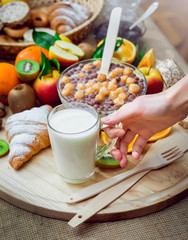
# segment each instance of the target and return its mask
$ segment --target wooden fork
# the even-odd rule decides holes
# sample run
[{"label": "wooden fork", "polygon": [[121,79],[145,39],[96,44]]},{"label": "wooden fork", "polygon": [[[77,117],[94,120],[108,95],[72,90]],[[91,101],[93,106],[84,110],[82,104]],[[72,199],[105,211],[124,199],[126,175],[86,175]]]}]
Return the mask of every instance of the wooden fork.
[{"label": "wooden fork", "polygon": [[[153,156],[152,157],[153,161],[151,161],[150,156],[151,158],[151,154],[146,154],[145,158],[143,159],[146,160],[135,169],[137,169],[134,173],[138,172],[143,171],[135,176],[133,176],[130,178],[106,190],[98,195],[94,198],[81,210],[67,223],[74,228],[84,222],[99,211],[111,203],[120,196],[133,186],[136,182],[152,169],[156,169],[156,168],[165,166],[173,162],[177,159],[181,157],[187,149],[187,146],[184,146],[180,149],[179,147],[175,146],[166,151],[157,154]],[[147,165],[149,170],[145,171],[142,170],[146,169],[146,167]],[[157,164],[151,164],[151,162],[155,162]],[[119,177],[117,181],[121,181]],[[121,175],[121,179],[122,179],[122,175],[120,174]]]},{"label": "wooden fork", "polygon": [[[65,202],[69,203],[73,203],[81,201],[96,195],[101,192],[126,179],[138,173],[142,172],[146,170],[150,170],[157,169],[163,167],[172,162],[176,159],[183,155],[183,154],[188,148],[188,134],[183,132],[180,132],[173,134],[173,137],[168,137],[157,142],[152,145],[152,146],[146,154],[138,165],[134,168],[130,170],[92,185],[83,189],[68,197]],[[169,160],[166,158],[169,153]],[[161,154],[158,153],[161,152]]]}]

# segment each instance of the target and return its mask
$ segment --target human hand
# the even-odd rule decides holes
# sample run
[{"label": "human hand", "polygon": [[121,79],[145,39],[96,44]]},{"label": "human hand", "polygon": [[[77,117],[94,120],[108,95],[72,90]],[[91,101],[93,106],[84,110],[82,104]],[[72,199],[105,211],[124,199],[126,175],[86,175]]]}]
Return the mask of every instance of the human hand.
[{"label": "human hand", "polygon": [[[142,96],[136,99],[132,102],[128,103],[123,106],[118,110],[106,117],[100,120],[104,123],[110,126],[104,129],[107,135],[112,139],[118,137],[118,140],[114,148],[111,152],[114,157],[119,160],[122,167],[125,166],[127,159],[126,155],[127,155],[128,146],[134,138],[136,134],[139,134],[133,146],[132,156],[136,159],[139,159],[141,153],[148,139],[156,133],[161,131],[165,129],[174,124],[177,120],[171,103],[166,96],[168,91],[157,94],[149,95]],[[113,126],[118,123],[122,123],[122,128],[114,128]]]}]

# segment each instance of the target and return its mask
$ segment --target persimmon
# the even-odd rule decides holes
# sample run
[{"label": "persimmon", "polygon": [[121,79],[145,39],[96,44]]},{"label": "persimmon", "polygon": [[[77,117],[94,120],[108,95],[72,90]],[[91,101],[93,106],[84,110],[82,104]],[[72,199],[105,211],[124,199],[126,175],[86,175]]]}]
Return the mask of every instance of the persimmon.
[{"label": "persimmon", "polygon": [[15,66],[11,64],[7,63],[0,63],[0,102],[7,104],[8,102],[8,97],[9,91],[13,88],[18,84],[19,84],[19,80],[17,76]]},{"label": "persimmon", "polygon": [[18,61],[28,59],[28,60],[32,60],[36,62],[40,63],[41,55],[41,51],[45,54],[48,59],[48,50],[45,49],[41,47],[37,46],[31,46],[26,48],[25,48],[19,52],[17,56],[16,55],[15,63],[15,65]]}]

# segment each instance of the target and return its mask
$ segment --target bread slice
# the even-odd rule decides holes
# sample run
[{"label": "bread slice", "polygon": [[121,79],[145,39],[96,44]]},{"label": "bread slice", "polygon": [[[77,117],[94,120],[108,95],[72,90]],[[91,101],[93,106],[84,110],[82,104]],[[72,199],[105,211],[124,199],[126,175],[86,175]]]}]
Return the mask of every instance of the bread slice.
[{"label": "bread slice", "polygon": [[0,8],[0,19],[5,26],[11,27],[15,27],[19,25],[23,25],[29,19],[30,15],[30,10],[29,6],[25,2],[17,1],[12,1],[14,2],[10,2],[2,6],[2,8]]}]

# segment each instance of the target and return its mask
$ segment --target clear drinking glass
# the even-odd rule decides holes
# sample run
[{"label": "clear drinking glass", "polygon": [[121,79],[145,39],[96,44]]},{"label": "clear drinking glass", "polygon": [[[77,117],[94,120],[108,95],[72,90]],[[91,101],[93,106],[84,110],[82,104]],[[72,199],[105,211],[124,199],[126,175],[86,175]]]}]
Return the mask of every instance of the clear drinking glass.
[{"label": "clear drinking glass", "polygon": [[52,109],[48,116],[48,127],[52,149],[53,154],[56,165],[59,173],[64,179],[66,181],[70,183],[80,183],[86,180],[92,176],[95,170],[95,164],[97,149],[97,142],[99,126],[99,116],[95,109],[89,105],[78,103],[66,104],[62,104]]}]

